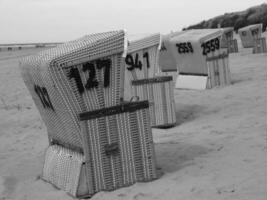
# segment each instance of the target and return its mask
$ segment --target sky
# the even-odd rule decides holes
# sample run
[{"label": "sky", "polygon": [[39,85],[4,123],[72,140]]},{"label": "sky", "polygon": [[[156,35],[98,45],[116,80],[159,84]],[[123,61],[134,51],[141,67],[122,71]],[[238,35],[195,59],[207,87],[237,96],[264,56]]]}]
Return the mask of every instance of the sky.
[{"label": "sky", "polygon": [[252,6],[259,5],[267,2],[266,0],[0,0],[0,43],[20,43],[43,42],[63,42],[75,39],[87,34],[117,30],[126,29],[128,34],[132,34],[165,33],[172,31],[177,31],[183,28],[225,13],[244,10]]}]

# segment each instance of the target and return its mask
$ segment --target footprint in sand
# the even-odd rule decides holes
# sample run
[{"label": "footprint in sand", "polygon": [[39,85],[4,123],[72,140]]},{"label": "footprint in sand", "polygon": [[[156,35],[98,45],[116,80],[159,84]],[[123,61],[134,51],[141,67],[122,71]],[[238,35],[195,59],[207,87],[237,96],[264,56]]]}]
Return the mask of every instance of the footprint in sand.
[{"label": "footprint in sand", "polygon": [[142,193],[139,193],[135,195],[134,195],[133,199],[136,200],[143,199],[147,199],[145,198],[149,196],[150,195],[140,192]]},{"label": "footprint in sand", "polygon": [[121,193],[116,196],[123,198],[127,196],[126,194],[122,193]]}]

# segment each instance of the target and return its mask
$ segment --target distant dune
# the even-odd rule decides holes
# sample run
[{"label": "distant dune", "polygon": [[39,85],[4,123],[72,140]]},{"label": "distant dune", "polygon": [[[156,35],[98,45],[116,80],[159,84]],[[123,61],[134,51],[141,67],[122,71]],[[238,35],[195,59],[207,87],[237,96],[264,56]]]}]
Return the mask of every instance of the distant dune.
[{"label": "distant dune", "polygon": [[205,20],[197,24],[189,26],[189,27],[182,29],[184,30],[191,29],[195,29],[200,28],[198,29],[207,28],[217,28],[217,27],[219,23],[221,27],[234,27],[235,31],[236,31],[240,28],[244,27],[248,25],[259,23],[263,23],[263,30],[264,32],[267,26],[267,4],[265,3],[258,6],[255,6],[247,9],[243,11],[228,13],[212,18],[208,20]]}]

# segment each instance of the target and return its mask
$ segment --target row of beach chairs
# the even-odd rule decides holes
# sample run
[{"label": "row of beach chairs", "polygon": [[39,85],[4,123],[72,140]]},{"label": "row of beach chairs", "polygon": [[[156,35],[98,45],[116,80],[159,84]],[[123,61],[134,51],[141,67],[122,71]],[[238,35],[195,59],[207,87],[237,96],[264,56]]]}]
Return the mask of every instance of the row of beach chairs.
[{"label": "row of beach chairs", "polygon": [[223,46],[223,29],[206,29],[172,33],[164,36],[155,34],[135,40],[128,38],[125,31],[115,31],[88,35],[76,40],[61,44],[54,48],[48,49],[23,59],[20,64],[23,79],[47,128],[49,145],[46,152],[42,178],[46,181],[76,197],[90,197],[100,191],[108,191],[131,185],[137,182],[151,181],[157,178],[156,159],[151,128],[171,127],[176,125],[176,119],[174,93],[174,88],[197,89],[207,89],[219,86],[229,85],[231,81],[228,57],[231,48],[235,49],[236,43],[229,43],[232,39],[226,41],[226,46]]}]

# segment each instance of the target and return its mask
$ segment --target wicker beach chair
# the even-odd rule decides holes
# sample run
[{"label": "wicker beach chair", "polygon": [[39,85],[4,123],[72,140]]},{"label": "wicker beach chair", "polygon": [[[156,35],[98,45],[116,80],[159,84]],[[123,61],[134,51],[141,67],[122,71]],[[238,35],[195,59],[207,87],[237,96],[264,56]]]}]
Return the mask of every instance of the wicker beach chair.
[{"label": "wicker beach chair", "polygon": [[124,99],[129,100],[133,95],[131,91],[131,81],[134,80],[153,78],[157,72],[158,68],[158,53],[160,38],[160,34],[155,34],[150,36],[136,40],[130,41],[128,47],[127,51],[127,55],[124,62],[125,68],[125,74],[124,95]]},{"label": "wicker beach chair", "polygon": [[89,35],[77,40],[66,43],[23,59],[21,63],[22,76],[28,88],[46,126],[48,132],[49,146],[46,152],[42,178],[46,181],[76,197],[89,197],[97,192],[105,190],[112,190],[132,184],[138,181],[149,181],[156,178],[155,159],[148,107],[148,102],[140,102],[126,103],[121,101],[124,78],[124,64],[122,58],[126,45],[124,30],[104,33]]},{"label": "wicker beach chair", "polygon": [[[163,37],[162,42],[165,48],[161,52],[161,67],[162,71],[178,71],[175,88],[179,89],[195,89],[202,90],[208,88],[230,84],[230,74],[228,56],[227,48],[222,48],[221,45],[222,29],[196,29],[179,32],[174,32]],[[172,62],[166,61],[164,60],[169,57],[172,57]]]},{"label": "wicker beach chair", "polygon": [[160,34],[156,34],[129,42],[129,45],[127,51],[127,55],[125,59],[125,72],[124,95],[124,100],[130,100],[137,97],[137,99],[142,100],[149,100],[150,104],[149,108],[150,112],[151,126],[154,127],[167,127],[172,126],[176,123],[175,106],[173,88],[173,82],[171,78],[166,76],[159,72],[158,58],[159,54],[160,38]]},{"label": "wicker beach chair", "polygon": [[260,38],[258,38],[254,40],[254,45],[252,50],[253,54],[262,53],[266,53],[267,51],[266,42],[266,38],[262,37]]},{"label": "wicker beach chair", "polygon": [[208,89],[211,88],[218,86],[225,86],[231,84],[231,76],[229,66],[229,55],[227,51],[227,49],[221,49],[221,50],[209,54],[206,59],[208,72],[208,76],[207,87]]}]

